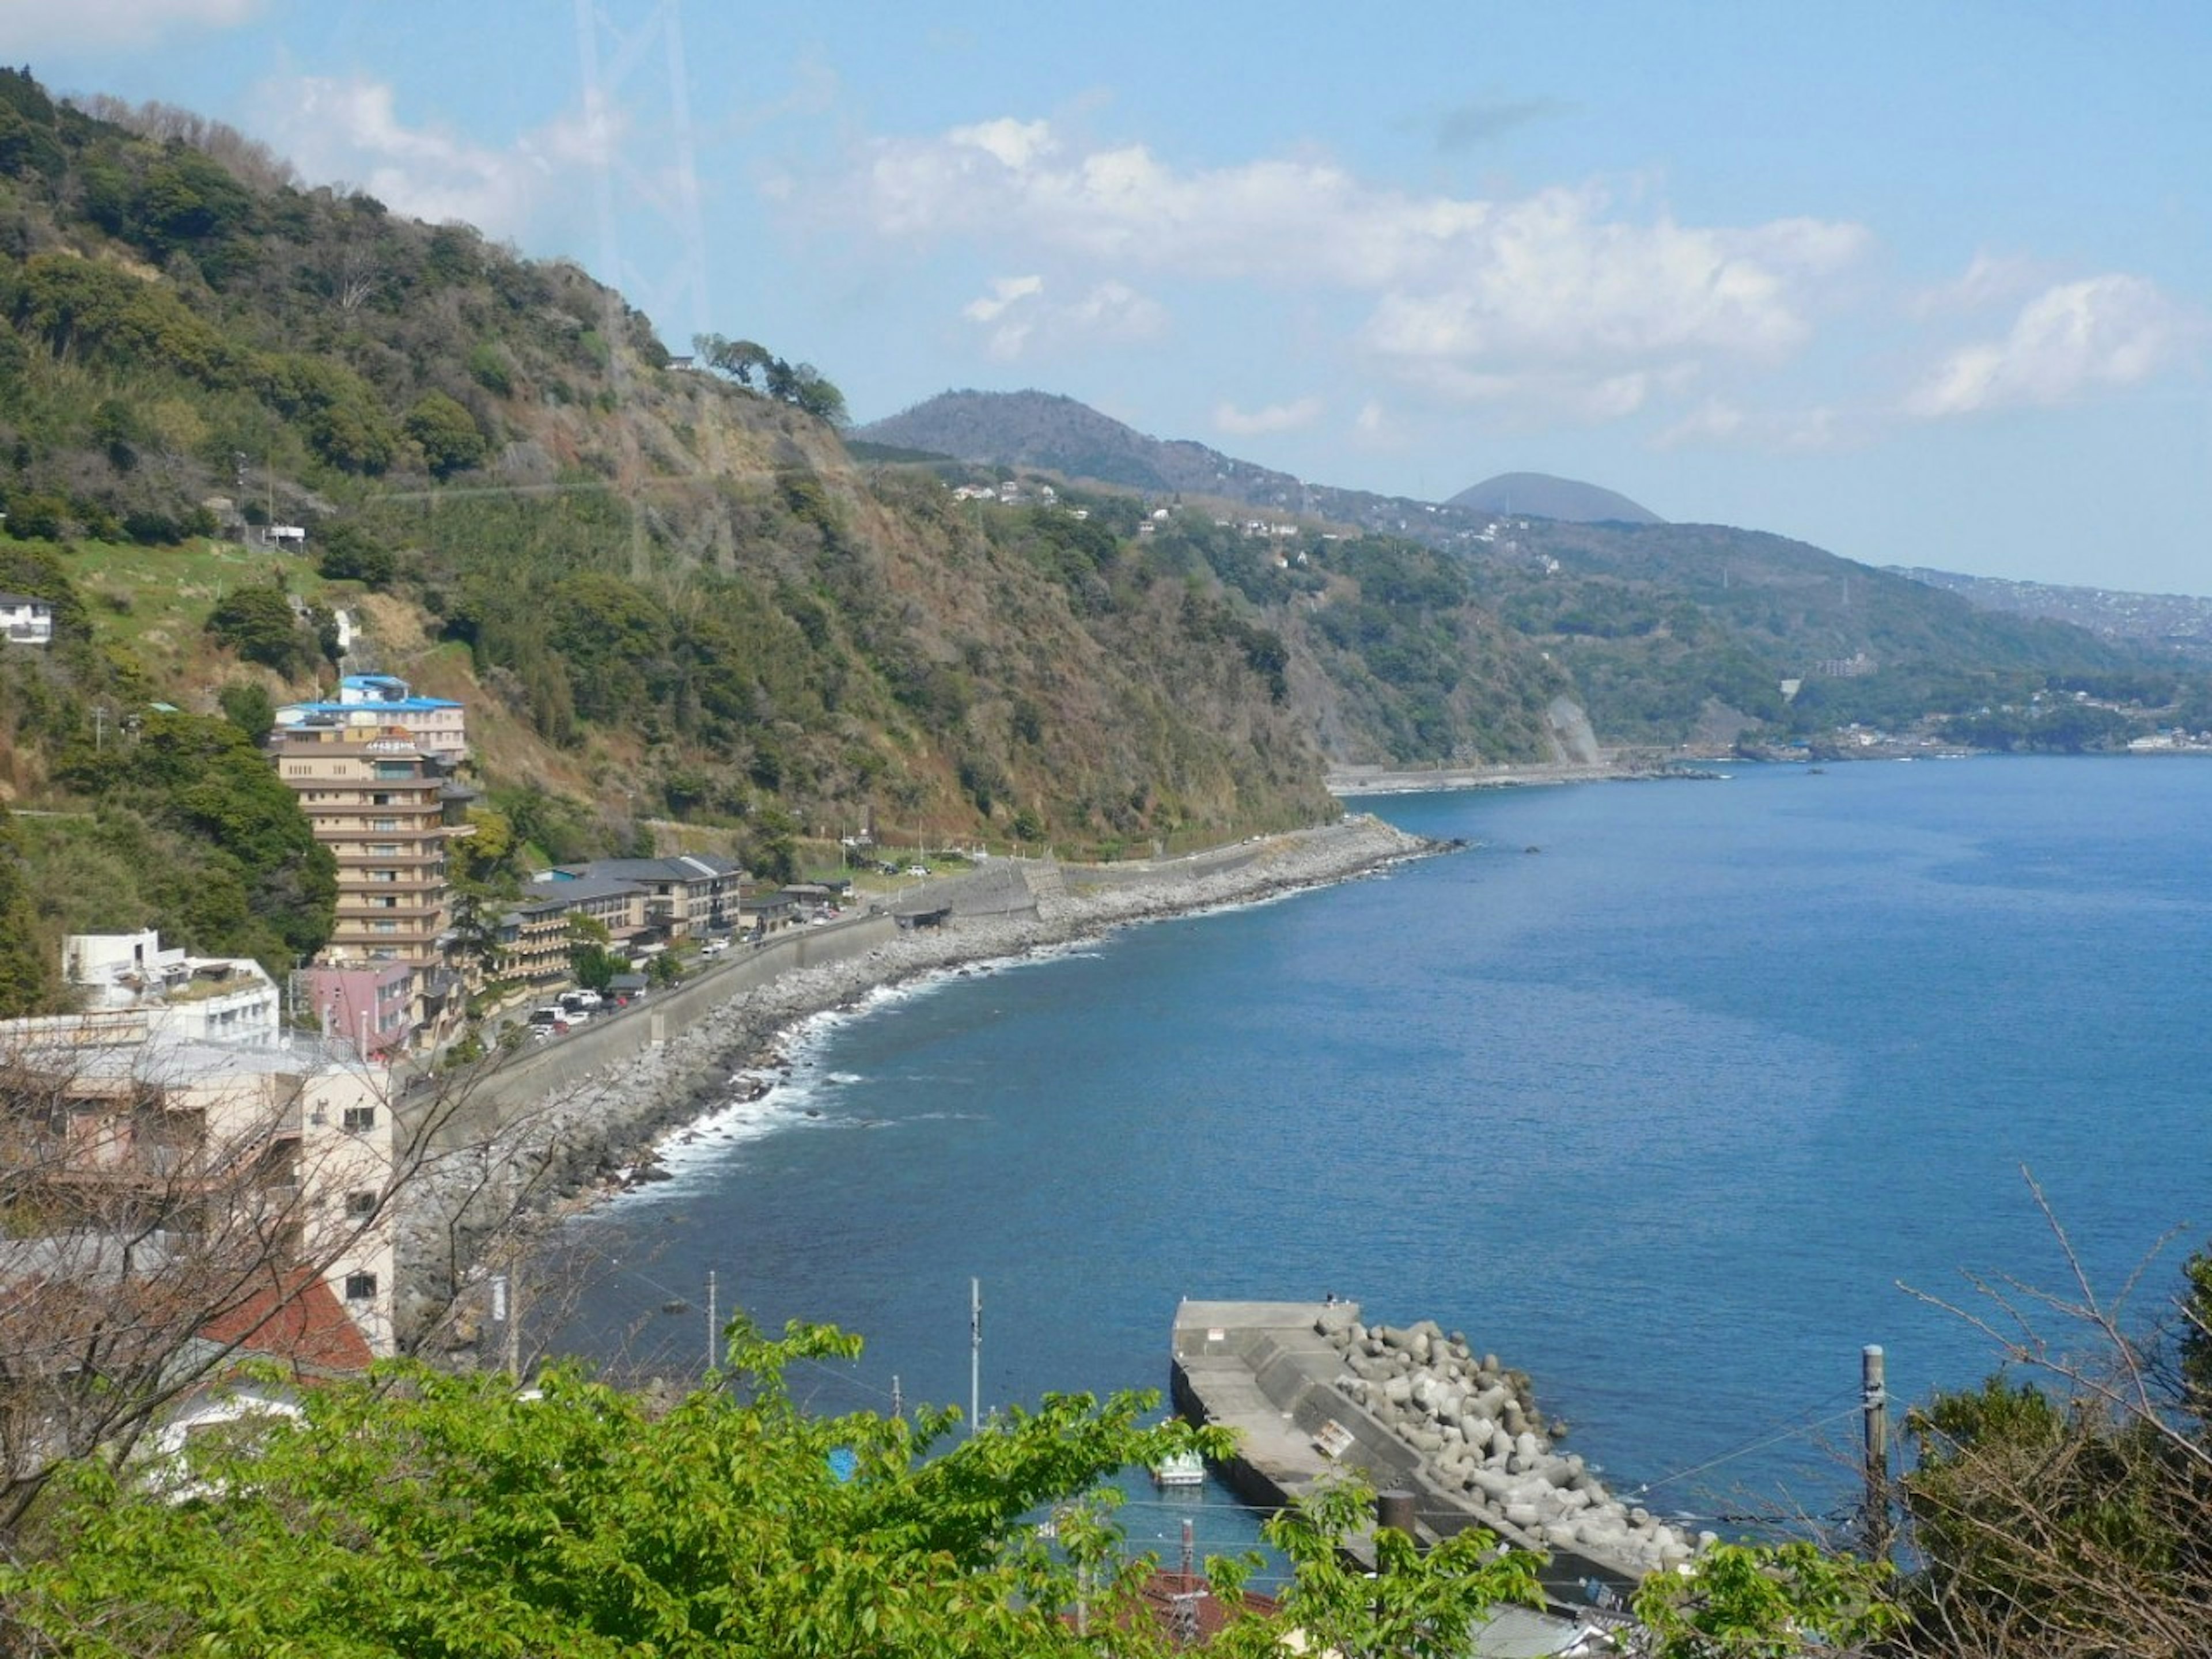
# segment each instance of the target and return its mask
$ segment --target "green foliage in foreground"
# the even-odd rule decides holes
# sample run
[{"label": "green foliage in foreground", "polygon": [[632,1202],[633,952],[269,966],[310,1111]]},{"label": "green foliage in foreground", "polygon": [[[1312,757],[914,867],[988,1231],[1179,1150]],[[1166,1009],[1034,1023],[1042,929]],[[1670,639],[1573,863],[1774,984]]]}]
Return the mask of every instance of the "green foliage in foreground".
[{"label": "green foliage in foreground", "polygon": [[[856,1339],[795,1324],[781,1341],[762,1340],[740,1322],[732,1338],[732,1374],[655,1416],[637,1397],[558,1369],[528,1398],[502,1377],[452,1378],[415,1367],[309,1396],[299,1422],[261,1421],[189,1449],[189,1466],[73,1471],[31,1565],[0,1569],[0,1610],[21,1651],[107,1656],[166,1653],[458,1656],[1024,1655],[1162,1653],[1168,1640],[1134,1599],[1149,1562],[1126,1563],[1103,1510],[1080,1498],[1113,1470],[1188,1447],[1226,1450],[1224,1432],[1141,1424],[1150,1397],[1057,1395],[955,1443],[956,1413],[811,1418],[793,1407],[781,1380],[790,1364],[855,1354]],[[1232,1632],[1225,1652],[1266,1653],[1296,1621],[1343,1652],[1451,1653],[1474,1616],[1534,1589],[1527,1558],[1480,1559],[1491,1540],[1472,1535],[1422,1559],[1389,1534],[1388,1593],[1334,1564],[1335,1540],[1365,1513],[1364,1495],[1346,1488],[1271,1530],[1299,1572],[1281,1613]],[[1028,1522],[1045,1506],[1073,1503],[1052,1546]],[[1225,1595],[1236,1597],[1237,1563],[1212,1563]]]},{"label": "green foliage in foreground", "polygon": [[1645,1582],[1634,1601],[1636,1614],[1650,1634],[1653,1659],[1790,1659],[1814,1650],[1854,1650],[1897,1628],[1901,1613],[1884,1595],[1888,1565],[1826,1554],[1808,1542],[1773,1546],[1720,1545],[1703,1554],[1692,1575],[1655,1575]]}]

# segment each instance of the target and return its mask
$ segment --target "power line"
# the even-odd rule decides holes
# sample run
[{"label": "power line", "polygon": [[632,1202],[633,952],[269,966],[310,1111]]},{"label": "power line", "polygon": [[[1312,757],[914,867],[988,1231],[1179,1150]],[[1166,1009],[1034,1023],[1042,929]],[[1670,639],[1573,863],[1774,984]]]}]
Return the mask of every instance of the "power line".
[{"label": "power line", "polygon": [[1754,1452],[1859,1415],[1862,1407],[1856,1403],[1829,1416],[1809,1422],[1793,1425],[1756,1439],[1706,1462],[1663,1475],[1640,1486],[1638,1495],[1647,1494],[1656,1488],[1690,1478]]}]

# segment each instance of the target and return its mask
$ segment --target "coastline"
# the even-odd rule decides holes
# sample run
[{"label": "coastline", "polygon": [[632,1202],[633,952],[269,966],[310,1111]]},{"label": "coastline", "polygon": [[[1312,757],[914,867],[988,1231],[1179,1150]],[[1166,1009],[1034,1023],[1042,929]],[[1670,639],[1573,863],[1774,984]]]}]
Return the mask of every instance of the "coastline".
[{"label": "coastline", "polygon": [[1616,759],[1589,762],[1503,763],[1495,764],[1399,770],[1376,766],[1340,767],[1327,773],[1325,785],[1337,797],[1446,792],[1468,789],[1526,787],[1601,781],[1643,781],[1680,775],[1670,763]]},{"label": "coastline", "polygon": [[[1251,904],[1358,878],[1411,859],[1451,851],[1453,846],[1397,830],[1370,814],[1350,821],[1258,839],[1247,856],[1218,868],[1231,849],[1215,848],[1180,860],[1113,866],[1058,866],[1065,893],[1029,912],[952,916],[940,927],[902,932],[860,957],[789,971],[720,1004],[665,1047],[704,1048],[703,1057],[684,1059],[684,1109],[616,1148],[619,1167],[648,1170],[666,1143],[729,1101],[735,1076],[787,1070],[787,1048],[797,1027],[821,1013],[856,1011],[873,994],[958,969],[1026,958],[1096,940],[1127,926]],[[570,1197],[563,1210],[588,1206],[628,1183],[603,1178]]]},{"label": "coastline", "polygon": [[[949,905],[939,926],[904,928],[843,959],[793,968],[717,1000],[655,1042],[550,1092],[513,1121],[434,1159],[403,1228],[401,1293],[428,1318],[459,1289],[451,1273],[504,1227],[503,1213],[520,1211],[525,1237],[653,1179],[665,1146],[730,1103],[740,1077],[785,1070],[787,1048],[801,1024],[823,1012],[855,1011],[870,994],[970,966],[1020,959],[1101,939],[1127,926],[1257,903],[1361,878],[1412,860],[1455,850],[1456,846],[1405,832],[1370,814],[1354,813],[1326,825],[1261,837],[1175,860],[1100,866],[1039,864],[1002,876],[987,906],[963,913],[960,879],[930,884],[880,908],[896,915]],[[1010,879],[1029,899],[1021,908],[1004,903]]]}]

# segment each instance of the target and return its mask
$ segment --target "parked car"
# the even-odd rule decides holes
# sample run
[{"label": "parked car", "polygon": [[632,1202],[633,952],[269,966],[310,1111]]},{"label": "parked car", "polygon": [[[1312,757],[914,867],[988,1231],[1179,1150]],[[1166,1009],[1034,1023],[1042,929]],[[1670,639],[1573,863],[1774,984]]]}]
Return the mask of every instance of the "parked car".
[{"label": "parked car", "polygon": [[717,956],[727,952],[731,942],[724,937],[708,939],[700,948],[700,953],[702,957]]}]

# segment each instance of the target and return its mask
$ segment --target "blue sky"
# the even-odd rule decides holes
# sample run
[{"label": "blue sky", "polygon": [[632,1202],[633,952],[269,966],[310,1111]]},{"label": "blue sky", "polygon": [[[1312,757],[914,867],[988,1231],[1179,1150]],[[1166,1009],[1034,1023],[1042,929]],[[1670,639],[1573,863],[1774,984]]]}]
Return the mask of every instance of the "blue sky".
[{"label": "blue sky", "polygon": [[346,181],[426,218],[465,217],[532,255],[572,255],[651,312],[673,349],[709,328],[821,366],[866,421],[957,386],[1064,392],[1160,437],[1188,437],[1316,481],[1439,500],[1496,471],[1547,471],[1620,489],[1666,517],[1768,528],[1862,560],[2144,590],[2212,593],[2212,8],[2199,3],[1634,4],[1176,5],[728,7],[647,0],[430,6],[421,0],[0,0],[0,52],[58,89],[181,104],[266,139],[313,182]]}]

